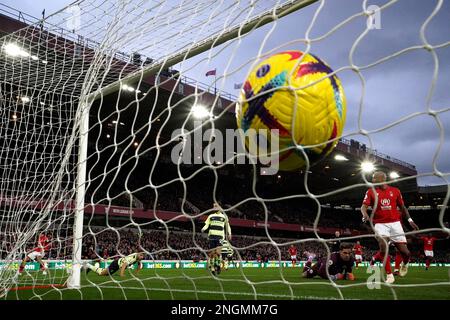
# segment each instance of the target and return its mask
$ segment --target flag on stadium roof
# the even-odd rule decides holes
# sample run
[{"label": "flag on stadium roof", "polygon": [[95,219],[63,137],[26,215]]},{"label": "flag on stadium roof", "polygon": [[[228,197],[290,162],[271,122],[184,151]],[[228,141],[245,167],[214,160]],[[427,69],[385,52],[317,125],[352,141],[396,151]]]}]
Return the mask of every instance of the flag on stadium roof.
[{"label": "flag on stadium roof", "polygon": [[216,73],[216,69],[212,70],[211,70],[207,72],[205,76],[210,76],[214,75],[215,77]]}]

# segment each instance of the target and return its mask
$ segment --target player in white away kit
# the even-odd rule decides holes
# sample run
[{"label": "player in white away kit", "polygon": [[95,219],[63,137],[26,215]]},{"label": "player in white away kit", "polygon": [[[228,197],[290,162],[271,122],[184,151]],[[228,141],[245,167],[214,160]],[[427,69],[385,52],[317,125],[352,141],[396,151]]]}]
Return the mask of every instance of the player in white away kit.
[{"label": "player in white away kit", "polygon": [[22,274],[24,269],[27,262],[32,261],[37,261],[40,265],[40,270],[42,270],[44,275],[46,275],[47,271],[46,265],[45,264],[42,259],[43,259],[46,253],[50,250],[51,246],[50,239],[46,234],[43,233],[39,235],[39,237],[37,247],[36,247],[30,252],[26,255],[24,259],[23,259],[18,271],[19,275]]},{"label": "player in white away kit", "polygon": [[108,268],[100,268],[98,262],[94,265],[87,263],[85,265],[85,270],[87,274],[91,270],[98,274],[98,275],[103,276],[111,275],[120,270],[120,277],[124,276],[125,269],[132,266],[133,264],[138,263],[138,266],[136,272],[137,275],[142,268],[142,264],[141,262],[144,258],[144,253],[135,253],[121,258],[117,258],[110,264]]},{"label": "player in white away kit", "polygon": [[[387,256],[388,248],[387,243],[389,240],[393,242],[403,258],[403,262],[400,271],[400,276],[405,276],[407,272],[410,253],[407,247],[407,241],[401,224],[402,214],[407,218],[410,225],[413,229],[418,230],[418,227],[411,218],[407,209],[404,204],[400,190],[386,184],[386,175],[383,171],[378,171],[373,174],[372,179],[373,183],[380,183],[381,185],[375,187],[376,196],[371,188],[367,191],[361,208],[361,212],[363,216],[363,222],[367,222],[370,218],[368,214],[368,206],[372,207],[374,229],[376,238],[379,243],[380,250],[372,259],[371,265],[376,261],[384,261],[386,255],[386,260],[384,264],[386,273],[386,283],[393,283],[395,280],[392,273],[389,254]],[[397,205],[400,208],[401,212],[397,209]]]}]

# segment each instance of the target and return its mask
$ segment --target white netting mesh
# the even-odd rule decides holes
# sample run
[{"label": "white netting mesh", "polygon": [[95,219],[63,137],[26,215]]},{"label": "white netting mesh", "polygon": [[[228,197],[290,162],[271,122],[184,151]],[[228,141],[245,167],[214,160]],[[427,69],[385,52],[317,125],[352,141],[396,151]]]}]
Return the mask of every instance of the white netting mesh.
[{"label": "white netting mesh", "polygon": [[[349,101],[349,119],[341,145],[350,150],[350,143],[345,137],[361,136],[368,141],[371,158],[387,160],[411,171],[398,180],[406,188],[414,188],[417,178],[436,177],[448,187],[448,168],[440,163],[447,142],[445,136],[449,118],[448,95],[439,93],[439,99],[434,100],[436,90],[442,90],[438,77],[442,58],[448,73],[449,38],[437,31],[433,21],[449,21],[442,1],[436,1],[414,30],[406,25],[404,35],[394,27],[396,19],[388,13],[415,9],[414,5],[400,5],[406,1],[386,1],[374,7],[364,0],[346,10],[326,1],[100,1],[86,0],[77,2],[39,22],[2,37],[0,97],[2,122],[0,128],[1,207],[0,290],[29,285],[33,290],[23,298],[65,298],[75,291],[66,288],[36,289],[38,285],[64,285],[70,273],[72,261],[77,260],[72,251],[76,192],[85,189],[82,258],[92,260],[123,256],[142,250],[153,268],[168,266],[179,269],[175,276],[146,270],[121,283],[110,277],[98,280],[95,274],[81,274],[81,288],[75,295],[87,298],[107,298],[119,291],[122,298],[157,298],[162,291],[164,298],[176,298],[185,293],[198,299],[214,293],[219,298],[302,298],[327,297],[309,287],[284,271],[282,263],[273,279],[261,282],[241,269],[236,277],[213,277],[208,273],[194,274],[184,270],[183,263],[206,259],[207,240],[200,230],[215,201],[219,201],[229,216],[236,219],[232,227],[237,233],[232,242],[236,260],[242,264],[256,258],[285,261],[288,246],[293,243],[302,252],[331,253],[323,232],[336,227],[348,231],[344,240],[373,240],[373,234],[352,233],[351,227],[358,228],[359,212],[350,211],[348,224],[336,222],[330,201],[340,206],[351,202],[349,194],[359,192],[358,205],[369,183],[363,174],[350,177],[331,175],[326,167],[319,173],[308,167],[299,172],[272,177],[261,175],[255,164],[230,164],[249,155],[234,152],[232,157],[206,164],[201,153],[211,137],[192,147],[192,163],[184,164],[179,153],[173,163],[174,146],[195,137],[200,130],[236,128],[234,113],[236,96],[227,92],[241,87],[249,71],[262,59],[278,51],[293,50],[317,53],[326,60],[326,50],[338,52],[340,57],[329,63],[342,80]],[[404,80],[416,76],[402,73],[421,59],[428,59],[430,74],[426,79],[414,79],[428,89],[425,99],[409,109],[394,106],[382,121],[365,124],[377,111],[372,110],[378,101],[389,104],[380,90],[373,94],[373,73],[386,73],[396,61],[414,53],[413,64],[399,62],[397,67]],[[421,117],[431,118],[439,135],[428,164],[417,172],[414,167],[376,152],[375,147],[382,148],[377,137],[386,132],[393,136]],[[40,232],[52,233],[52,248],[44,259],[59,261],[61,270],[51,269],[46,276],[31,271],[24,279],[16,276],[17,264],[36,243]],[[437,223],[426,225],[426,231],[449,231],[445,215],[450,193],[447,189],[434,216]],[[339,284],[317,281],[332,288],[332,297],[343,298],[350,288],[364,288],[367,283]],[[383,46],[386,34],[378,38],[377,31],[393,33],[386,38],[405,36],[407,47]],[[448,288],[448,277],[438,281],[399,285],[399,290],[420,285]],[[207,120],[195,121],[192,105],[207,105]],[[88,134],[87,159],[79,158],[80,139]],[[378,13],[388,27],[380,31],[370,24]],[[86,109],[89,114],[89,130],[80,129]],[[397,298],[397,287],[391,286],[387,297]],[[77,173],[84,164],[87,176],[81,179]],[[208,85],[197,81],[209,71]],[[177,277],[184,281],[184,286],[176,282]],[[281,287],[272,292],[271,285]],[[12,294],[20,298],[19,289]],[[242,290],[232,285],[244,285]]]}]

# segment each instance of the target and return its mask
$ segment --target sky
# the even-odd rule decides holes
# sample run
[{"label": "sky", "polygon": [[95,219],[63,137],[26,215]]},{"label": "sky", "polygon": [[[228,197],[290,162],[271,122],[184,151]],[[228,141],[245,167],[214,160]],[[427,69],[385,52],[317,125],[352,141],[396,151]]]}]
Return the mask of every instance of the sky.
[{"label": "sky", "polygon": [[[422,49],[409,52],[361,72],[365,82],[364,92],[360,77],[350,69],[337,73],[343,85],[347,100],[347,120],[343,135],[348,139],[355,139],[372,147],[380,152],[415,165],[419,174],[434,172],[433,163],[440,173],[450,174],[450,109],[435,116],[427,114],[411,117],[415,113],[427,111],[427,100],[430,92],[435,64],[432,53]],[[206,71],[216,68],[220,79],[218,87],[237,96],[239,91],[234,89],[234,83],[242,83],[259,50],[267,52],[293,40],[304,38],[313,17],[319,7],[319,2],[280,19],[276,23],[262,27],[246,37],[234,42],[228,48],[220,47],[213,50],[215,57],[208,60],[208,52],[174,67],[190,77],[206,83],[213,81],[213,77],[205,77]],[[381,13],[380,29],[371,29],[354,50],[353,61],[356,66],[364,66],[408,47],[422,44],[420,29],[439,1],[435,0],[400,0]],[[310,51],[325,61],[335,70],[349,65],[349,57],[352,46],[365,28],[366,20],[361,17],[349,22],[325,39],[313,43]],[[363,0],[326,0],[310,32],[310,38],[320,37],[344,20],[362,9]],[[434,50],[439,61],[438,76],[428,107],[434,110],[443,110],[450,107],[450,45]],[[425,36],[432,46],[450,41],[450,1],[446,0],[438,13],[427,26]],[[49,14],[73,2],[64,0],[55,1],[45,0],[0,0],[1,4],[7,5],[39,18],[43,9]],[[436,177],[418,178],[419,185],[449,184],[446,180]],[[305,44],[296,41],[277,50],[305,50]],[[388,0],[371,0],[368,5],[384,5]],[[360,129],[370,131],[369,139],[359,133]],[[442,149],[433,162],[439,145]],[[361,97],[365,98],[361,108]],[[232,56],[235,47],[237,54]],[[441,134],[444,140],[440,144]]]}]

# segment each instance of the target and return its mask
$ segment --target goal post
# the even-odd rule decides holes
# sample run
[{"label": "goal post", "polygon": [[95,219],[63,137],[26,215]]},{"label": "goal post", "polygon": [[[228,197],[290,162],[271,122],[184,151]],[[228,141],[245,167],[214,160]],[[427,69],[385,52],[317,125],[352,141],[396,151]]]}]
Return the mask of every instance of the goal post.
[{"label": "goal post", "polygon": [[74,213],[73,252],[72,269],[67,284],[68,288],[79,289],[80,287],[80,278],[82,263],[82,246],[84,221],[83,223],[85,202],[87,156],[88,144],[89,118],[89,109],[86,104],[80,104],[80,108],[82,108],[82,112],[79,130],[79,148],[77,170],[76,191],[76,195]]},{"label": "goal post", "polygon": [[89,115],[90,105],[96,100],[118,91],[123,85],[132,84],[145,77],[159,73],[162,69],[169,68],[178,63],[207,51],[239,36],[242,36],[255,29],[263,26],[273,21],[275,18],[278,19],[318,1],[319,0],[290,0],[276,6],[256,16],[240,25],[235,26],[229,30],[202,40],[195,45],[164,59],[164,61],[150,65],[132,73],[89,94],[85,98],[86,104],[78,104],[83,110],[81,115],[79,131],[79,151],[78,155],[76,193],[74,220],[74,242],[72,271],[68,282],[68,287],[76,289],[80,287],[81,252],[83,232],[84,203],[85,193],[87,154],[87,148],[89,129]]}]

